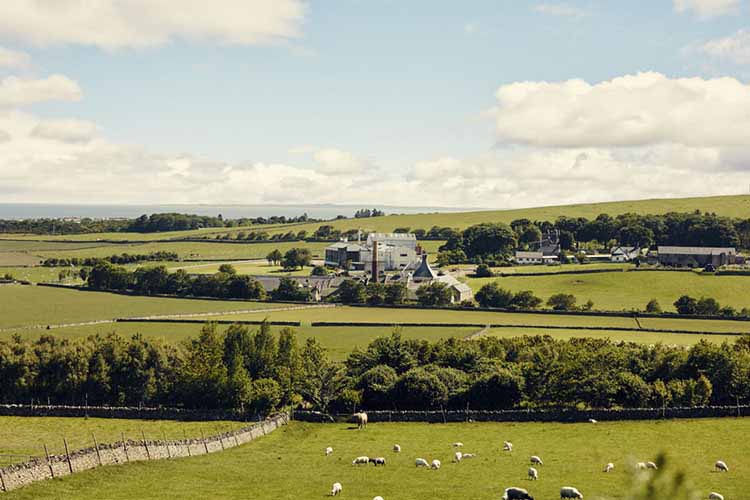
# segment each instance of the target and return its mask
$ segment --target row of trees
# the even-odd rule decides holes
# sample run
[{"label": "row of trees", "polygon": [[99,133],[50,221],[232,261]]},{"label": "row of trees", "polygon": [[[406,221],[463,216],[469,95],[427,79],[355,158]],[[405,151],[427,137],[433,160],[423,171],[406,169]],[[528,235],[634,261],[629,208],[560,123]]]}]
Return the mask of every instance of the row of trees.
[{"label": "row of trees", "polygon": [[113,335],[82,340],[63,340],[48,336],[26,341],[18,337],[0,343],[0,400],[6,402],[49,401],[59,403],[174,405],[193,408],[230,408],[264,414],[282,405],[301,405],[324,411],[352,411],[356,409],[492,409],[570,407],[589,408],[688,406],[712,404],[729,405],[750,403],[750,337],[719,345],[702,341],[688,349],[658,344],[654,346],[589,339],[555,340],[546,336],[519,337],[510,339],[484,338],[469,343],[456,338],[433,342],[403,339],[398,332],[374,340],[366,349],[353,351],[343,363],[333,363],[314,337],[299,345],[294,330],[283,329],[275,334],[267,324],[255,330],[235,324],[222,333],[210,324],[192,341],[174,346],[136,336],[126,339]]},{"label": "row of trees", "polygon": [[80,266],[91,267],[100,262],[105,261],[114,264],[127,264],[144,262],[165,261],[178,261],[179,257],[177,253],[168,251],[159,251],[146,254],[131,254],[125,253],[101,258],[97,257],[84,257],[80,258],[76,257],[66,258],[49,258],[43,261],[43,266],[48,267],[76,267]]},{"label": "row of trees", "polygon": [[[533,310],[538,308],[545,302],[529,290],[515,292],[505,289],[500,286],[499,282],[495,281],[483,285],[475,295],[475,299],[481,307],[506,309],[513,310]],[[580,306],[577,303],[577,299],[573,294],[558,293],[550,296],[545,304],[553,310],[560,311],[589,311],[593,309],[594,303],[590,300]]]}]

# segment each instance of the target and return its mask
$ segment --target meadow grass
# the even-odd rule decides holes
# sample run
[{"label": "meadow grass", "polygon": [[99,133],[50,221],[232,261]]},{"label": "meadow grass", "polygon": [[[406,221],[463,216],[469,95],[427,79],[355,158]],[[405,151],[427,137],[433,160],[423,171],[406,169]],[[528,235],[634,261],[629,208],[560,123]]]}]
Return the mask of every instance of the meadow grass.
[{"label": "meadow grass", "polygon": [[[429,500],[499,499],[506,486],[526,487],[537,499],[558,499],[560,486],[576,486],[588,500],[625,500],[633,479],[632,463],[654,459],[661,452],[668,452],[668,467],[683,471],[705,498],[708,491],[719,491],[729,499],[746,498],[750,487],[750,475],[742,472],[750,466],[750,458],[740,445],[750,432],[749,418],[629,422],[601,422],[597,425],[545,423],[475,423],[447,424],[401,423],[372,424],[362,432],[346,424],[309,424],[296,422],[241,447],[208,456],[106,467],[55,480],[42,482],[7,494],[8,499],[70,498],[147,499],[218,498],[227,499],[291,500],[321,498],[329,494],[332,482],[343,484],[343,498],[370,499],[379,494],[387,499]],[[352,460],[359,455],[382,456],[387,459],[386,467],[352,466]],[[528,481],[527,471],[532,453],[543,458],[538,481]],[[463,452],[477,453],[477,458],[452,464],[455,441],[464,442]],[[414,461],[417,457],[442,460],[441,470],[415,469]],[[712,466],[718,458],[728,462],[731,473],[715,473]],[[500,451],[504,439],[514,442],[513,453]],[[613,472],[606,474],[601,471],[608,461],[616,464]],[[391,452],[394,442],[402,446],[401,454]],[[323,456],[327,445],[334,448],[333,456]]]},{"label": "meadow grass", "polygon": [[34,286],[2,285],[0,289],[0,302],[2,309],[0,316],[0,329],[37,325],[61,324],[111,319],[122,317],[210,312],[218,311],[223,312],[250,309],[283,308],[283,304],[236,301],[201,300],[120,295],[116,294]]},{"label": "meadow grass", "polygon": [[123,434],[126,439],[142,440],[142,430],[147,439],[178,439],[201,437],[201,430],[207,435],[217,434],[230,429],[237,429],[247,424],[242,422],[232,421],[187,422],[166,420],[114,419],[106,418],[48,417],[19,417],[1,416],[0,421],[0,454],[14,454],[36,456],[44,456],[43,444],[47,444],[50,454],[64,453],[63,437],[67,440],[70,451],[93,446],[92,432],[99,443],[112,443],[120,441]]},{"label": "meadow grass", "polygon": [[675,311],[673,304],[681,295],[689,295],[696,298],[705,297],[715,298],[723,305],[728,305],[739,309],[750,306],[750,278],[743,276],[725,276],[705,275],[689,272],[655,271],[644,271],[640,272],[621,272],[586,274],[572,274],[556,276],[537,276],[490,278],[468,278],[466,282],[475,292],[485,284],[497,280],[501,287],[513,291],[530,290],[545,301],[552,295],[558,293],[574,294],[581,306],[589,299],[593,301],[595,309],[617,311],[637,309],[643,311],[650,299],[656,298],[664,311]]}]

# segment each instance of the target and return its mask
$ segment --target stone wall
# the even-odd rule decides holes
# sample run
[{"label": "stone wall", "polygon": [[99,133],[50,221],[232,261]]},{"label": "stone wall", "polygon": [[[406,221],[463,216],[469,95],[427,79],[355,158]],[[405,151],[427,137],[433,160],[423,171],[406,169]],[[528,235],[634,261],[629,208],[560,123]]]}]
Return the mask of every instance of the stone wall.
[{"label": "stone wall", "polygon": [[279,414],[262,421],[234,431],[201,439],[174,440],[170,441],[154,440],[117,442],[112,444],[101,444],[96,447],[73,451],[68,455],[52,455],[48,459],[42,458],[23,463],[0,468],[0,491],[10,491],[38,481],[65,476],[78,472],[106,465],[124,464],[130,462],[167,459],[188,457],[218,452],[243,444],[265,435],[288,423],[288,414]]}]

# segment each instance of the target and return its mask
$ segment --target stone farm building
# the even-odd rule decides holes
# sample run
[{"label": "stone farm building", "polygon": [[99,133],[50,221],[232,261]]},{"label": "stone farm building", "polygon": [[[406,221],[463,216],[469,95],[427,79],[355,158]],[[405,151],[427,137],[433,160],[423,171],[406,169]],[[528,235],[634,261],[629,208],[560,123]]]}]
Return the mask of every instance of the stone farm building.
[{"label": "stone farm building", "polygon": [[715,267],[744,263],[744,258],[738,255],[735,248],[731,247],[691,247],[669,246],[659,246],[657,259],[660,265],[672,267],[704,267],[710,264]]},{"label": "stone farm building", "polygon": [[[314,301],[320,301],[337,291],[340,284],[344,281],[344,277],[330,276],[300,276],[298,277],[292,276],[288,278],[296,282],[298,287],[310,291]],[[268,294],[277,289],[280,283],[280,277],[274,276],[255,276],[255,278],[263,287]]]},{"label": "stone farm building", "polygon": [[637,247],[627,247],[619,246],[611,249],[610,254],[609,260],[612,262],[629,262],[640,256],[641,252],[641,249]]},{"label": "stone farm building", "polygon": [[443,283],[448,286],[451,292],[451,303],[459,303],[463,301],[467,301],[473,299],[473,290],[466,284],[461,282],[451,275],[440,275],[433,270],[428,262],[426,253],[416,267],[408,268],[399,273],[388,278],[388,282],[402,282],[406,283],[408,298],[414,300],[417,298],[416,291],[422,286],[435,282]]},{"label": "stone farm building", "polygon": [[544,254],[540,251],[515,251],[515,262],[520,265],[525,265],[542,264],[544,261]]},{"label": "stone farm building", "polygon": [[376,260],[378,269],[382,271],[400,271],[419,262],[419,251],[415,235],[408,233],[371,233],[364,244],[345,241],[338,242],[325,248],[325,266],[345,268],[349,265],[351,270],[364,270],[370,273],[373,263],[373,254],[377,252]]}]

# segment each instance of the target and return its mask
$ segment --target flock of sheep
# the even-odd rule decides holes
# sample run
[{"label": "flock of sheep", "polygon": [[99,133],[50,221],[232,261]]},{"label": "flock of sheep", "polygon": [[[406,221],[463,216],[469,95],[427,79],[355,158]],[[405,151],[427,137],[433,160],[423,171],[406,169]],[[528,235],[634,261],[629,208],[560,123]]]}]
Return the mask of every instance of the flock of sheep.
[{"label": "flock of sheep", "polygon": [[[501,500],[535,500],[526,489],[518,487],[510,487],[505,489]],[[538,480],[540,471],[535,467],[544,465],[542,459],[536,455],[531,455],[527,475],[529,480]],[[352,461],[352,465],[367,465],[371,463],[376,466],[381,465],[386,466],[386,457],[377,457],[359,456]],[[584,499],[583,495],[577,488],[570,486],[563,486],[560,490],[560,500],[575,499]],[[415,462],[416,468],[423,467],[438,470],[442,465],[440,460],[434,458],[431,462],[423,458],[416,458]],[[456,450],[452,461],[456,463],[476,457],[476,453],[465,453]],[[656,470],[658,467],[656,463],[649,461],[636,463],[636,469],[643,470]],[[360,429],[367,427],[367,414],[359,413],[353,416]],[[728,472],[729,468],[723,460],[715,461],[715,469],[719,472]],[[342,493],[343,487],[340,482],[335,482],[331,490],[331,496],[336,496]],[[711,492],[708,497],[709,500],[724,500],[724,496],[716,492]],[[506,440],[503,445],[503,452],[513,452],[513,444]],[[603,469],[604,473],[612,472],[616,466],[612,463],[607,463]],[[326,447],[325,452],[326,457],[332,455],[334,451],[332,447]],[[393,453],[401,453],[401,446],[396,443],[393,447]],[[463,442],[453,442],[452,447],[458,449],[463,448]],[[372,500],[384,500],[383,496],[375,496]],[[591,418],[590,423],[598,423]]]}]

